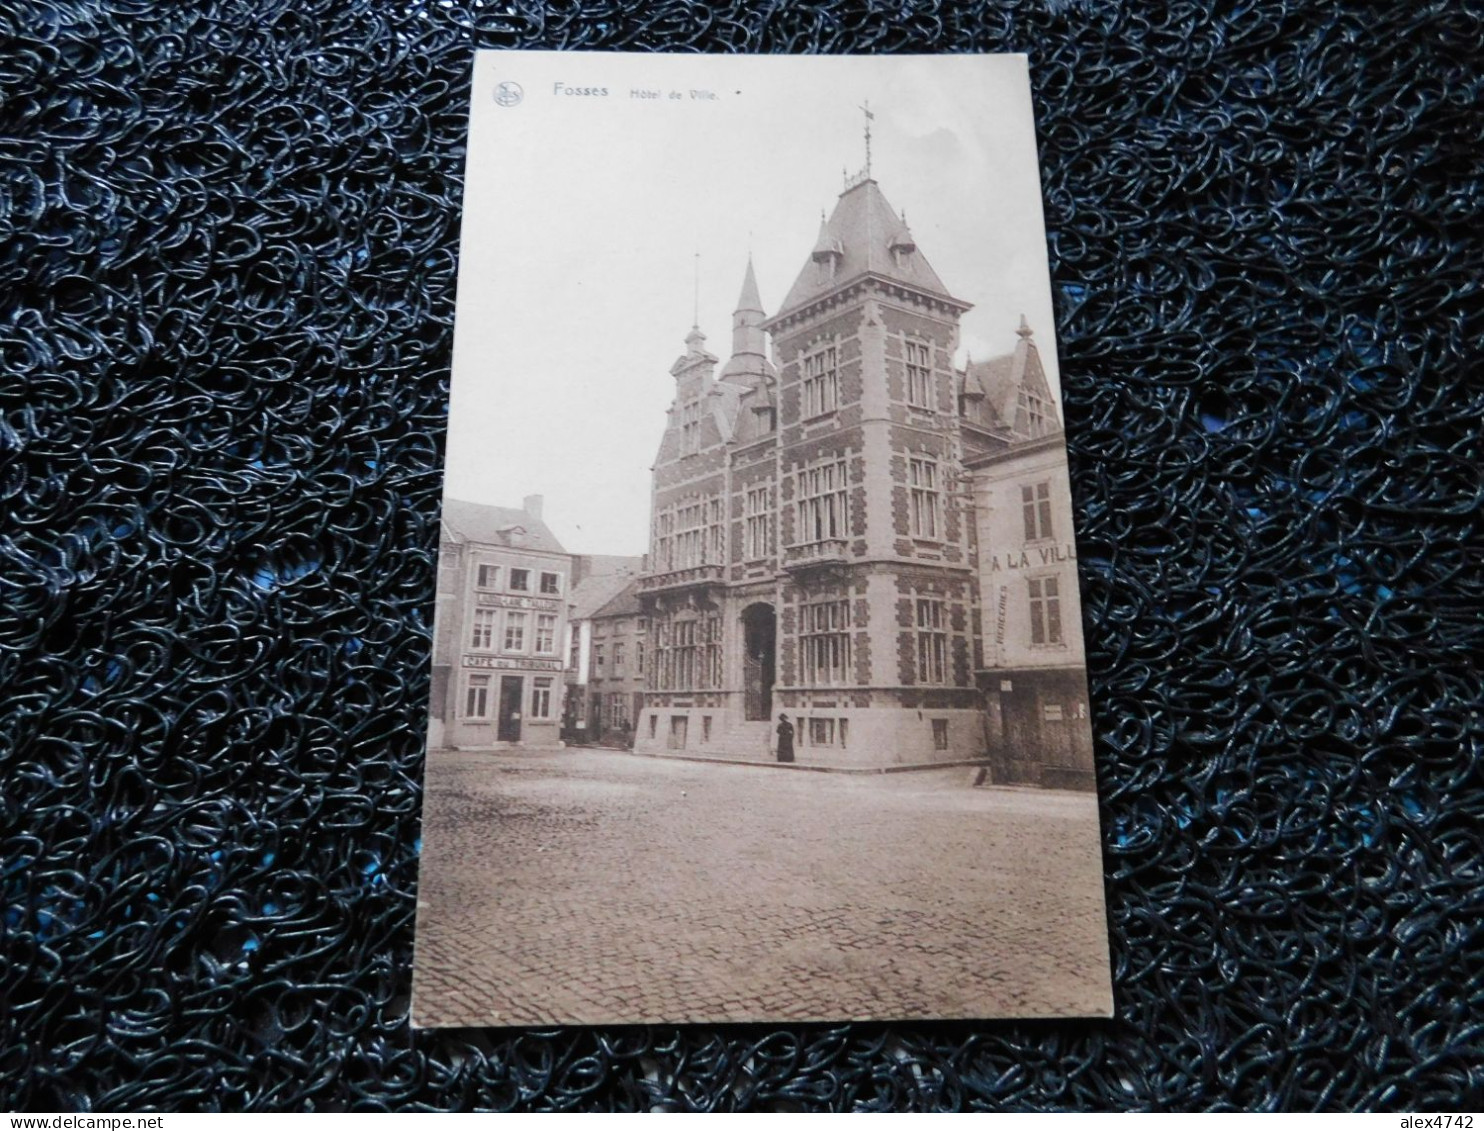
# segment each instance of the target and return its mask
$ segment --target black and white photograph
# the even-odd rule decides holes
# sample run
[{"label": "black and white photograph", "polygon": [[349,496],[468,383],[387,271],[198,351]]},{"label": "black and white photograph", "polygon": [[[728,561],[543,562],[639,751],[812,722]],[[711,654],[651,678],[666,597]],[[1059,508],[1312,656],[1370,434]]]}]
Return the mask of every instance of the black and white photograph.
[{"label": "black and white photograph", "polygon": [[1077,558],[1030,87],[1025,56],[775,57],[479,52],[473,81],[435,617],[413,997],[419,1027],[574,1024],[1110,1016],[1112,1003]]}]

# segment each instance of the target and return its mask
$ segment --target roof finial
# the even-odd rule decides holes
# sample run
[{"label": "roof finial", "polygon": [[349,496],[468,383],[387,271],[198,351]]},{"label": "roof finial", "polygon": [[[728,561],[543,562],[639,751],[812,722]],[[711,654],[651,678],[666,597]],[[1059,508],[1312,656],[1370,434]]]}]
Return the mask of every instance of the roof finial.
[{"label": "roof finial", "polygon": [[1023,339],[1029,339],[1032,335],[1032,331],[1023,312],[1020,316],[1020,323],[1016,332],[1019,337]]},{"label": "roof finial", "polygon": [[699,264],[700,254],[698,249],[694,255],[694,298],[693,321],[693,329],[698,329],[699,325]]},{"label": "roof finial", "polygon": [[869,109],[869,99],[861,106],[865,119],[865,176],[870,178],[872,165],[871,150],[871,123],[874,119],[874,115]]}]

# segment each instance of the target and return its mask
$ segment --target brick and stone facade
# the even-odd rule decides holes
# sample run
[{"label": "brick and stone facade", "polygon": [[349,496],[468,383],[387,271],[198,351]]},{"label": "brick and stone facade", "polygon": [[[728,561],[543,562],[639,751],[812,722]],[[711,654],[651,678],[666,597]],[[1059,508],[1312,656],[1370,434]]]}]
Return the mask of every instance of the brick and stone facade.
[{"label": "brick and stone facade", "polygon": [[953,363],[964,302],[946,290],[874,180],[864,176],[846,189],[778,313],[765,318],[750,263],[734,320],[732,357],[720,372],[698,328],[686,338],[687,352],[675,362],[676,397],[654,469],[651,553],[638,595],[650,622],[651,658],[636,742],[640,750],[766,758],[778,713],[790,715],[800,762],[871,766],[965,760],[985,755],[986,721],[978,678],[980,639],[975,525],[967,520],[959,421],[963,379]]}]

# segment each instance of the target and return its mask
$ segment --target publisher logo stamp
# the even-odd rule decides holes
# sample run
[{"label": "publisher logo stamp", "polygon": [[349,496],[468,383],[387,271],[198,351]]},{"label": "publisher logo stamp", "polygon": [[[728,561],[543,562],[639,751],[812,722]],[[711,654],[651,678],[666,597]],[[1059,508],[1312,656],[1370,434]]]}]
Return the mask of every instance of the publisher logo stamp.
[{"label": "publisher logo stamp", "polygon": [[497,86],[494,93],[494,102],[501,107],[513,107],[519,105],[523,100],[523,89],[518,83],[511,81],[501,81]]}]

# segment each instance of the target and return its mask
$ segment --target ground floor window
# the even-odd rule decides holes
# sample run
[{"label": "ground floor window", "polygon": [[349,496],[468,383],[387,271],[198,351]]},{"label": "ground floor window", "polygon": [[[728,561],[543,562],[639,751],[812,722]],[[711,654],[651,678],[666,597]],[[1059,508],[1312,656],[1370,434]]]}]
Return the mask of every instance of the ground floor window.
[{"label": "ground floor window", "polygon": [[531,708],[531,715],[533,719],[551,719],[551,702],[552,688],[554,680],[550,677],[536,677],[534,681]]},{"label": "ground floor window", "polygon": [[831,718],[816,718],[809,719],[809,741],[812,746],[834,746],[835,726],[835,720]]},{"label": "ground floor window", "polygon": [[649,721],[649,739],[654,740],[657,735],[657,715],[651,714]]},{"label": "ground floor window", "polygon": [[945,751],[949,748],[949,724],[947,719],[932,719],[932,726],[934,750]]},{"label": "ground floor window", "polygon": [[709,614],[702,619],[691,618],[660,624],[656,633],[655,652],[651,682],[658,690],[688,690],[721,687],[723,666],[721,618],[719,614]]},{"label": "ground floor window", "polygon": [[489,714],[489,695],[491,675],[472,674],[467,677],[465,706],[464,715],[470,718],[486,718]]},{"label": "ground floor window", "polygon": [[608,726],[613,729],[626,729],[629,724],[628,694],[620,691],[608,694]]},{"label": "ground floor window", "polygon": [[688,725],[688,716],[672,716],[670,720],[669,749],[682,750],[686,748]]},{"label": "ground floor window", "polygon": [[947,637],[943,601],[931,599],[917,599],[916,604],[918,679],[920,683],[945,683],[947,679]]},{"label": "ground floor window", "polygon": [[850,645],[850,607],[848,599],[812,603],[801,606],[801,644],[804,684],[814,686],[838,686],[846,683],[848,677]]}]

